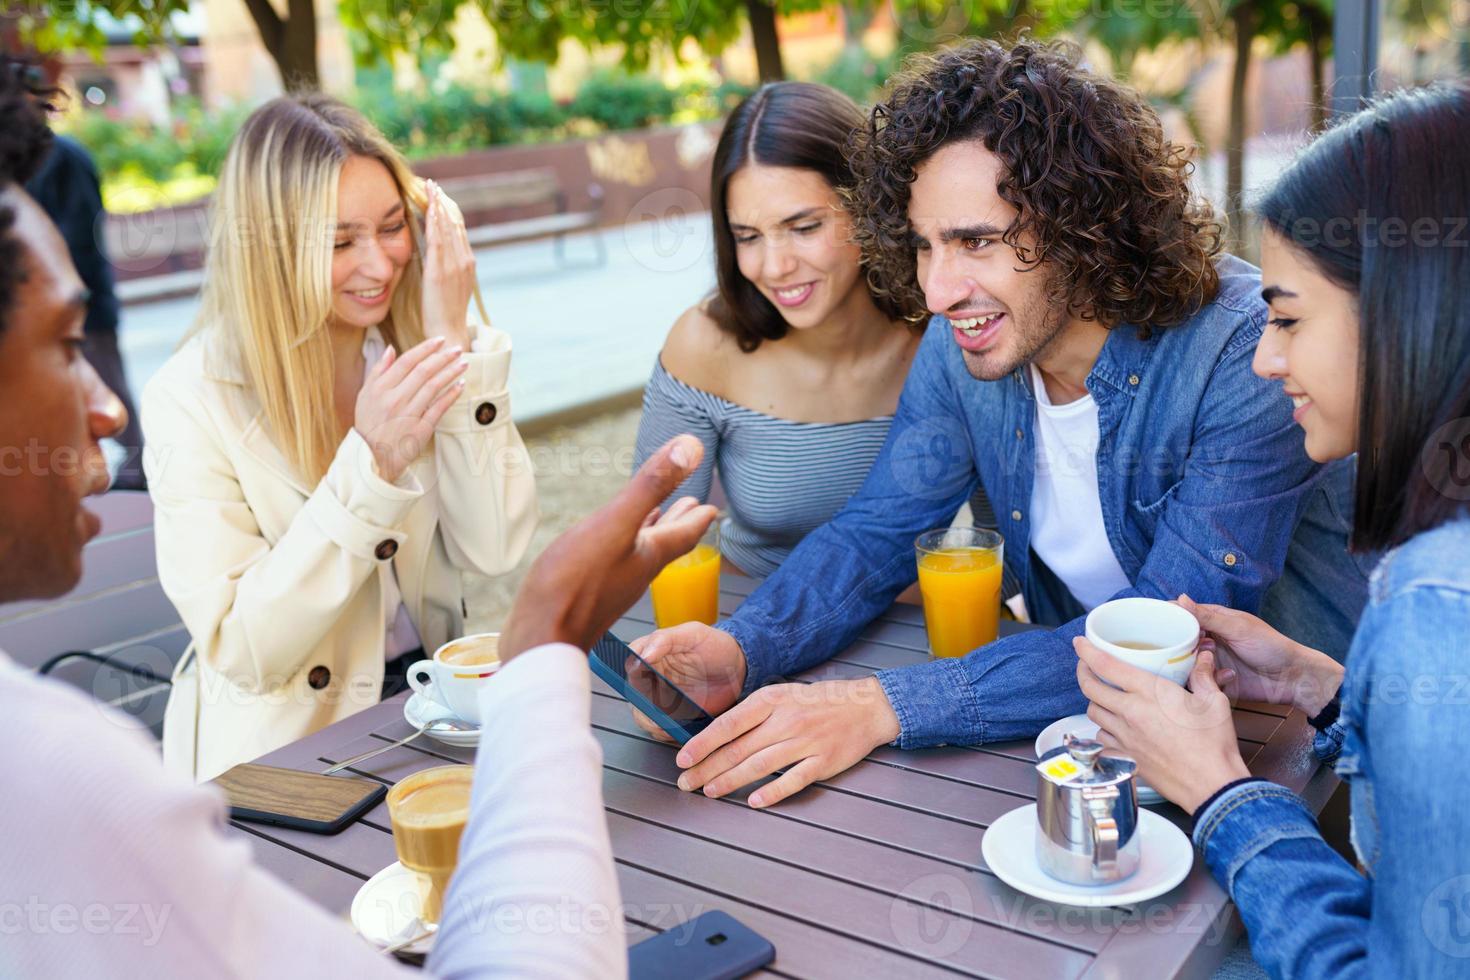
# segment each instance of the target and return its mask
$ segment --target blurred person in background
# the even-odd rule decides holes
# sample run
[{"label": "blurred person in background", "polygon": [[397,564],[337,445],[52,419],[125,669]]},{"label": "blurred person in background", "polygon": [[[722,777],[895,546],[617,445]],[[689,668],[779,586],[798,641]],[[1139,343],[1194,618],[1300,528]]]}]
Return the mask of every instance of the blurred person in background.
[{"label": "blurred person in background", "polygon": [[[117,489],[146,490],[142,458],[143,438],[118,344],[120,306],[115,290],[113,269],[107,254],[105,228],[107,216],[103,203],[99,176],[94,162],[84,146],[68,136],[58,134],[37,173],[26,183],[27,194],[49,215],[65,241],[73,263],[87,290],[87,315],[84,327],[84,355],[103,381],[120,400],[127,413],[127,423],[114,439],[125,450],[112,484]],[[37,84],[42,84],[42,71],[30,72]],[[48,87],[55,86],[55,77],[44,80]]]}]

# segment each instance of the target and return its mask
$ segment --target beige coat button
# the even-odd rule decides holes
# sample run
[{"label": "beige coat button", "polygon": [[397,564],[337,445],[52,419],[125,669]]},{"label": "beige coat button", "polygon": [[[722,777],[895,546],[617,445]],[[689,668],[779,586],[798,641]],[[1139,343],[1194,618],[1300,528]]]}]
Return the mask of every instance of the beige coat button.
[{"label": "beige coat button", "polygon": [[331,672],[327,667],[319,665],[312,668],[308,675],[308,683],[311,688],[317,690],[321,690],[327,687],[331,679]]}]

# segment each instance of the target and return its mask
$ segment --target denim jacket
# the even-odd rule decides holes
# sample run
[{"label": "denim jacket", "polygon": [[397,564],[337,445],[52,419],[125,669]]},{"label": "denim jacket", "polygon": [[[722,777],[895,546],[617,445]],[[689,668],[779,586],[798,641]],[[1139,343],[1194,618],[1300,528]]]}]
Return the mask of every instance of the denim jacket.
[{"label": "denim jacket", "polygon": [[[1302,434],[1278,385],[1255,377],[1250,363],[1266,317],[1257,269],[1236,258],[1224,257],[1218,294],[1188,322],[1144,336],[1130,324],[1112,329],[1086,382],[1099,408],[1098,482],[1106,535],[1132,587],[1119,594],[1173,598],[1180,594],[1262,614],[1285,632],[1328,652],[1344,652],[1366,593],[1366,571],[1345,558],[1351,466],[1345,461],[1323,470],[1304,454]],[[902,748],[1031,737],[1049,722],[1087,707],[1076,682],[1072,638],[1083,633],[1083,608],[1030,551],[1028,514],[1034,475],[1034,396],[1026,369],[991,383],[970,376],[946,319],[933,318],[911,368],[888,439],[862,487],[830,522],[808,536],[722,627],[740,643],[748,662],[745,694],[774,678],[802,670],[841,651],[917,577],[914,540],[923,530],[946,526],[979,482],[993,503],[1005,541],[1006,568],[1019,581],[1033,620],[1061,628],[1007,636],[962,658],[881,671],[878,677],[900,720]]]},{"label": "denim jacket", "polygon": [[1462,977],[1470,975],[1470,784],[1464,747],[1470,723],[1470,518],[1463,518],[1417,536],[1385,557],[1371,580],[1370,597],[1348,657],[1338,722],[1318,740],[1318,755],[1337,755],[1336,771],[1350,786],[1353,847],[1366,874],[1356,871],[1323,841],[1305,802],[1284,788],[1258,779],[1239,783],[1219,794],[1198,813],[1194,837],[1215,877],[1234,899],[1248,929],[1255,958],[1274,977]]}]

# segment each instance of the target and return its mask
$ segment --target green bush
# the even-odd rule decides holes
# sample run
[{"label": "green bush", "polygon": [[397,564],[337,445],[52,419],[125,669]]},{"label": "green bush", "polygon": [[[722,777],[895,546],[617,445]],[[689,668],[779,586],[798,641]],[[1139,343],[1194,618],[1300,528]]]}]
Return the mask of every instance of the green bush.
[{"label": "green bush", "polygon": [[860,106],[866,108],[874,102],[883,86],[898,67],[898,59],[894,56],[875,58],[859,46],[848,46],[834,60],[818,72],[811,80],[831,87],[849,96]]},{"label": "green bush", "polygon": [[565,111],[546,95],[515,93],[505,94],[477,91],[460,86],[448,86],[444,91],[426,95],[408,94],[385,90],[358,90],[357,105],[393,144],[416,158],[481,147],[550,138],[568,123]]},{"label": "green bush", "polygon": [[102,175],[130,173],[159,181],[168,180],[184,169],[200,174],[217,174],[231,139],[246,114],[242,108],[207,114],[196,100],[182,99],[174,104],[172,123],[165,129],[144,121],[117,121],[98,110],[85,110],[68,120],[62,128],[89,149]]},{"label": "green bush", "polygon": [[590,120],[610,130],[622,130],[643,128],[668,119],[673,114],[681,92],[669,88],[654,78],[604,70],[595,73],[584,81],[568,108],[569,115]]}]

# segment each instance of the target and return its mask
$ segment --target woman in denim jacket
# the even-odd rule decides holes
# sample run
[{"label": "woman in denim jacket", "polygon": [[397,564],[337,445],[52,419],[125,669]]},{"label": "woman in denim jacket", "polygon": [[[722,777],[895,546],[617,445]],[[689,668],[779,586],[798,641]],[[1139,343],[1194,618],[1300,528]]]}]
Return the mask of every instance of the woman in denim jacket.
[{"label": "woman in denim jacket", "polygon": [[[1277,977],[1442,977],[1470,975],[1470,785],[1464,740],[1470,736],[1470,299],[1470,85],[1461,83],[1403,92],[1376,103],[1319,138],[1261,201],[1263,292],[1273,314],[1254,359],[1256,373],[1279,380],[1295,403],[1308,455],[1321,462],[1360,453],[1352,547],[1357,553],[1389,549],[1376,569],[1345,669],[1245,613],[1191,603],[1207,633],[1189,691],[1122,664],[1078,639],[1078,677],[1104,741],[1139,759],[1141,776],[1195,816],[1194,841],[1245,920],[1256,960]],[[1350,786],[1356,870],[1325,843],[1305,802],[1283,787],[1250,776],[1236,746],[1230,698],[1291,704],[1310,715],[1319,732],[1315,748]]]}]

